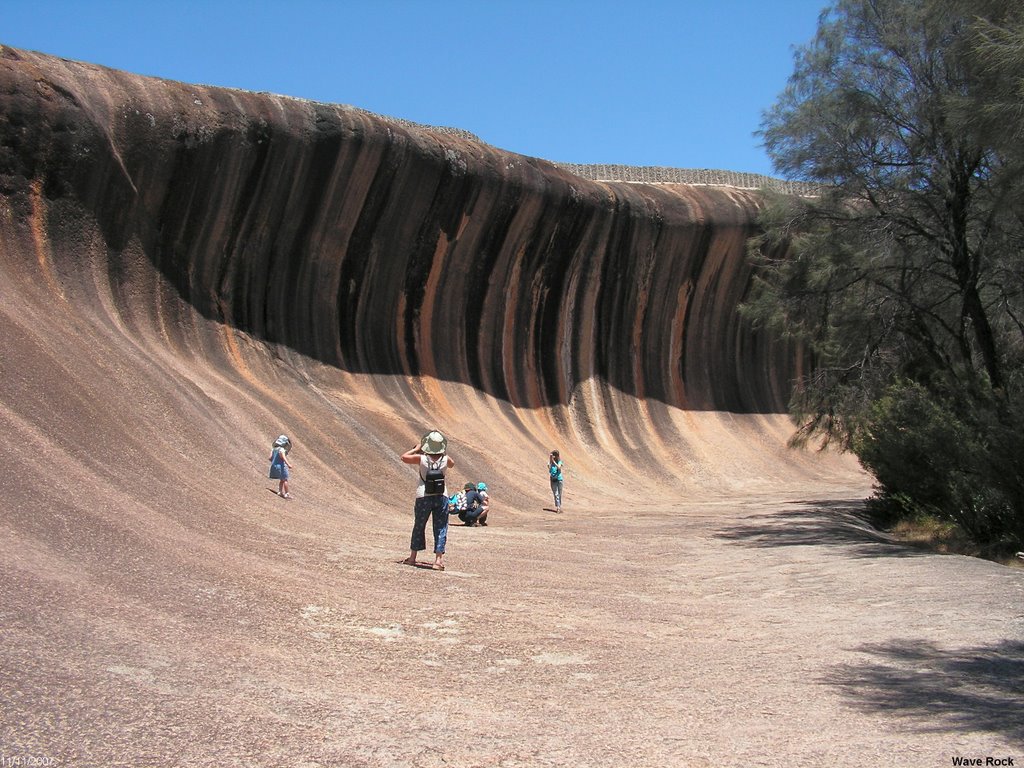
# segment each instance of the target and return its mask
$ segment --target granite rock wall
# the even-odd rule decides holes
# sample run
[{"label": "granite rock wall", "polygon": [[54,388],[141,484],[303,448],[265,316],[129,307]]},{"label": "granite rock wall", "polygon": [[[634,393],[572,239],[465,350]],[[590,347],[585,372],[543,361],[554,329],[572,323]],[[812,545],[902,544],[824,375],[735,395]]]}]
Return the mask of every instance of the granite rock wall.
[{"label": "granite rock wall", "polygon": [[[800,358],[796,351],[752,331],[736,313],[752,279],[743,246],[754,229],[757,193],[731,187],[594,182],[549,162],[505,152],[457,133],[389,119],[346,106],[148,78],[5,47],[0,54],[0,195],[9,222],[31,222],[36,242],[45,237],[54,263],[44,264],[31,242],[8,235],[7,266],[66,276],[99,259],[114,303],[136,314],[170,312],[165,293],[144,289],[141,275],[154,270],[177,295],[205,317],[350,373],[426,377],[467,385],[520,408],[603,408],[599,401],[576,402],[581,385],[590,382],[608,397],[630,396],[686,410],[749,413],[783,413]],[[83,218],[96,222],[103,242],[81,243]]]}]

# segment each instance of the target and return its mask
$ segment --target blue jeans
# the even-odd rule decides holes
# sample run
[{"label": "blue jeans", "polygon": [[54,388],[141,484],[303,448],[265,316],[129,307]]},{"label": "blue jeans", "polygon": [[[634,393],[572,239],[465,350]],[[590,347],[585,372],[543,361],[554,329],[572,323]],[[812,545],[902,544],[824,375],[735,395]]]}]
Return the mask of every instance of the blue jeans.
[{"label": "blue jeans", "polygon": [[458,516],[461,521],[467,524],[475,522],[483,512],[483,507],[477,507],[459,512]]},{"label": "blue jeans", "polygon": [[550,482],[556,508],[561,508],[562,496],[563,480],[552,478]]},{"label": "blue jeans", "polygon": [[422,551],[426,548],[425,531],[427,519],[432,517],[432,522],[434,541],[434,553],[439,554],[444,554],[448,527],[448,499],[444,494],[420,497],[416,499],[414,509],[414,525],[412,533],[410,550],[415,551]]}]

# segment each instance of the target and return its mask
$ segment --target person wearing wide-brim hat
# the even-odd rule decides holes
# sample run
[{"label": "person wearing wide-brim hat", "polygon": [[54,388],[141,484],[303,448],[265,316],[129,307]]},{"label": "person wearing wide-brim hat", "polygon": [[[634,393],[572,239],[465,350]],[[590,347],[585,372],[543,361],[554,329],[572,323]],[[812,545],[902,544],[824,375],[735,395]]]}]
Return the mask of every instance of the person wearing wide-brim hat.
[{"label": "person wearing wide-brim hat", "polygon": [[414,523],[411,540],[410,555],[404,562],[410,565],[417,565],[417,554],[426,548],[425,531],[427,518],[431,518],[434,538],[435,561],[433,567],[437,570],[444,570],[444,557],[448,525],[448,499],[445,478],[446,471],[456,465],[447,452],[447,440],[443,434],[435,430],[427,433],[419,443],[401,456],[402,463],[419,465],[419,482],[414,510]]}]

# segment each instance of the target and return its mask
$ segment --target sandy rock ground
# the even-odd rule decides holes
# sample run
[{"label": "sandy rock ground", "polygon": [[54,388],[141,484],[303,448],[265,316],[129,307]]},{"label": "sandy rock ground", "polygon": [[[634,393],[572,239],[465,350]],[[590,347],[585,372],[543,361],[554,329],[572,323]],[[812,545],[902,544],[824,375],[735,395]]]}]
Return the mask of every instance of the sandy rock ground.
[{"label": "sandy rock ground", "polygon": [[1020,571],[965,557],[930,555],[889,542],[858,519],[856,500],[751,499],[580,509],[567,489],[566,513],[498,507],[488,528],[452,526],[446,572],[401,565],[411,515],[360,509],[361,535],[324,525],[296,483],[296,498],[289,503],[255,486],[249,523],[233,528],[223,553],[182,552],[181,563],[127,566],[116,574],[27,573],[42,566],[8,539],[2,549],[7,597],[0,632],[4,653],[2,757],[49,760],[52,765],[543,766],[667,765],[694,766],[950,765],[954,756],[1023,758],[1024,580]]}]

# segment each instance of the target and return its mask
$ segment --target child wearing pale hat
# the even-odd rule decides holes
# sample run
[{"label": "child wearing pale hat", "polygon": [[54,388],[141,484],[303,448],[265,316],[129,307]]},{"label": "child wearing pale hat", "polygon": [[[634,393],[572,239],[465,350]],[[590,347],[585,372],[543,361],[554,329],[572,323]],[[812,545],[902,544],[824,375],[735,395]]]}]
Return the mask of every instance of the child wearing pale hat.
[{"label": "child wearing pale hat", "polygon": [[287,459],[287,455],[291,447],[291,441],[287,436],[282,434],[274,442],[270,459],[271,463],[269,477],[279,481],[278,495],[284,498],[291,499],[288,482],[290,478],[289,470],[292,466]]}]

